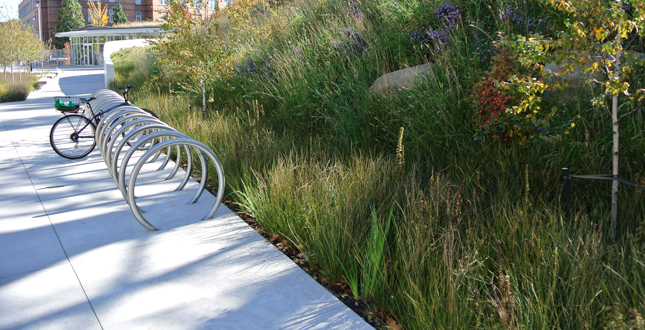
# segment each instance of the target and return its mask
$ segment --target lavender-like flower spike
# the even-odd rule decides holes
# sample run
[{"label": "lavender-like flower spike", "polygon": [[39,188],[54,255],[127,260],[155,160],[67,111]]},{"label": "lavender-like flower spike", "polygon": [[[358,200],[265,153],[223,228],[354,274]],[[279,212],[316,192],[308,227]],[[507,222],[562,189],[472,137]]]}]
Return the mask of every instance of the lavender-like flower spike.
[{"label": "lavender-like flower spike", "polygon": [[524,16],[520,11],[519,9],[514,7],[510,5],[508,5],[505,7],[500,9],[500,18],[503,20],[508,20],[509,23],[519,26],[519,25],[523,25],[524,21]]},{"label": "lavender-like flower spike", "polygon": [[367,48],[367,44],[363,38],[361,37],[359,33],[348,27],[348,28],[343,29],[345,36],[349,42],[353,46],[354,50],[360,53],[361,52],[365,51]]},{"label": "lavender-like flower spike", "polygon": [[331,46],[332,50],[336,51],[342,54],[346,52],[346,50],[343,42],[338,40],[336,40],[332,42],[330,46]]},{"label": "lavender-like flower spike", "polygon": [[263,64],[262,68],[262,72],[266,78],[272,78],[274,77],[275,69],[274,71],[273,65],[271,61],[267,61]]},{"label": "lavender-like flower spike", "polygon": [[451,4],[445,1],[441,6],[434,11],[435,17],[440,21],[442,26],[446,31],[450,31],[456,27],[459,23],[461,19],[461,15],[459,10]]},{"label": "lavender-like flower spike", "polygon": [[360,9],[359,4],[360,6],[359,0],[348,0],[348,11],[349,13],[357,18],[361,18],[363,15],[362,11]]},{"label": "lavender-like flower spike", "polygon": [[449,38],[445,31],[441,29],[437,29],[439,30],[429,30],[427,33],[428,37],[432,40],[437,44],[441,44],[446,45],[449,43]]}]

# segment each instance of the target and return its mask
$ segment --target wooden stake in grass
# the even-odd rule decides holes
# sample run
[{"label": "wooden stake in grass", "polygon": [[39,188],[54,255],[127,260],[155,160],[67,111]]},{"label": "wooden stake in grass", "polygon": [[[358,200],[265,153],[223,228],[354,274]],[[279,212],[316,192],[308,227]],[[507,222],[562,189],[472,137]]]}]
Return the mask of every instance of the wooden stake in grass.
[{"label": "wooden stake in grass", "polygon": [[530,188],[529,179],[529,166],[530,165],[526,164],[525,169],[525,199],[524,203],[527,208],[531,206],[530,200],[529,197]]}]

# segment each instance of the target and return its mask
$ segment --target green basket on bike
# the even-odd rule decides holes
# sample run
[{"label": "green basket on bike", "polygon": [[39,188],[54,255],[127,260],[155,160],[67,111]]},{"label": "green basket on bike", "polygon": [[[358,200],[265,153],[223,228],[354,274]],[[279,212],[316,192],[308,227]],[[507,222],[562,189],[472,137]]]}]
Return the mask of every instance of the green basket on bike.
[{"label": "green basket on bike", "polygon": [[74,111],[74,112],[79,110],[80,106],[84,104],[85,99],[77,96],[58,96],[54,97],[55,103],[55,109],[61,111]]}]

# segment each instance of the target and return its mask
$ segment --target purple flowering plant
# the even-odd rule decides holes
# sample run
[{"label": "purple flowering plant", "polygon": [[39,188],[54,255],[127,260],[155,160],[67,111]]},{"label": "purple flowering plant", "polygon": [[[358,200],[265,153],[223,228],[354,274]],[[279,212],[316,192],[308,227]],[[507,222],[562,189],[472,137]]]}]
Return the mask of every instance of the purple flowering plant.
[{"label": "purple flowering plant", "polygon": [[[433,13],[439,24],[439,28],[424,28],[420,30],[415,30],[410,33],[410,38],[415,44],[419,45],[423,48],[430,49],[431,45],[442,51],[450,42],[449,32],[455,29],[461,23],[461,12],[453,5],[445,1],[442,5],[435,9]],[[420,25],[424,26],[427,24],[423,23]]]},{"label": "purple flowering plant", "polygon": [[273,78],[275,74],[273,63],[268,59],[261,59],[262,64],[258,66],[254,60],[250,57],[246,57],[242,62],[238,62],[234,64],[234,72],[239,75],[245,75],[249,76],[253,75],[258,76],[264,78]]},{"label": "purple flowering plant", "polygon": [[510,5],[506,5],[499,9],[499,19],[506,23],[509,28],[514,29],[518,29],[523,35],[527,35],[529,33],[536,33],[541,35],[546,26],[546,22],[544,19],[531,16],[529,16],[528,12],[535,12],[534,7],[537,5],[532,1],[524,1],[523,3],[524,9]]},{"label": "purple flowering plant", "polygon": [[360,8],[360,4],[359,0],[348,0],[348,13],[352,16],[357,17],[355,18],[360,18],[364,15],[363,14]]},{"label": "purple flowering plant", "polygon": [[367,42],[361,37],[359,33],[354,30],[350,27],[347,27],[342,29],[345,39],[345,41],[337,40],[333,41],[330,45],[331,49],[341,54],[348,54],[353,53],[357,54],[366,51],[368,48]]},{"label": "purple flowering plant", "polygon": [[353,47],[355,51],[359,52],[359,53],[364,51],[368,48],[367,44],[363,38],[361,37],[359,33],[348,27],[344,29],[344,34],[346,38],[352,46]]},{"label": "purple flowering plant", "polygon": [[441,6],[434,11],[435,17],[439,20],[441,25],[444,30],[449,32],[455,28],[460,23],[461,19],[461,13],[458,9],[448,2],[444,2]]}]

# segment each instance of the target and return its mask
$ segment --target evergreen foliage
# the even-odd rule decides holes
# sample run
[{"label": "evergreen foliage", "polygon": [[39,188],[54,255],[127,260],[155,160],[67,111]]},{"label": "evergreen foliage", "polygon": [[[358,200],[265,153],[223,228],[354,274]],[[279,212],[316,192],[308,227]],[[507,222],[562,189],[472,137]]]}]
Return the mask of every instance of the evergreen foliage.
[{"label": "evergreen foliage", "polygon": [[[58,10],[58,17],[59,21],[57,26],[52,32],[54,35],[59,32],[65,32],[77,30],[85,26],[85,20],[82,13],[82,8],[78,0],[63,0],[61,7]],[[63,48],[65,42],[69,42],[69,38],[57,38],[56,48],[61,49]]]},{"label": "evergreen foliage", "polygon": [[124,11],[123,8],[120,3],[115,7],[113,9],[113,24],[127,23],[128,21],[127,16]]}]

